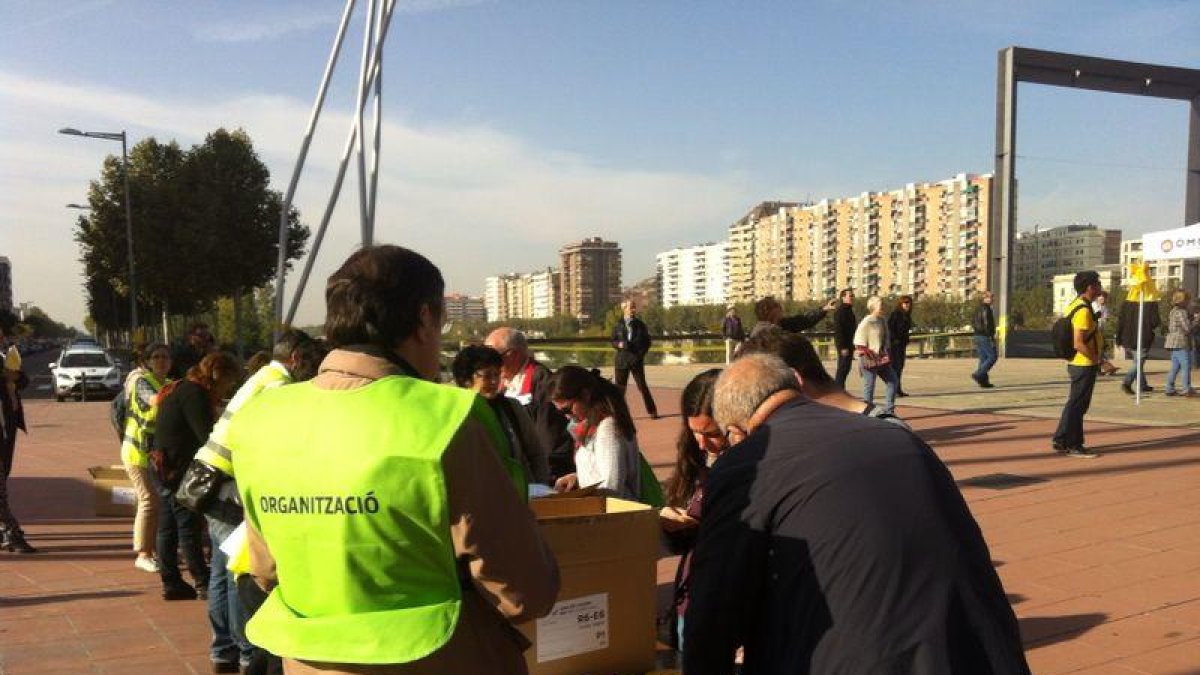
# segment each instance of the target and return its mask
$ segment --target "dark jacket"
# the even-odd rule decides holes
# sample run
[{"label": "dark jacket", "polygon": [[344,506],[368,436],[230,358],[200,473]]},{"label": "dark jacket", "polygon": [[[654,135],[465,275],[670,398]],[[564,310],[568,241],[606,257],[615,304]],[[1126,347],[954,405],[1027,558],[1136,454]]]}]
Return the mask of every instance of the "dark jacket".
[{"label": "dark jacket", "polygon": [[[22,370],[19,374],[17,384],[15,397],[11,400],[8,395],[8,387],[3,379],[4,375],[2,365],[0,365],[0,442],[15,442],[16,430],[27,431],[23,405],[21,398],[20,391],[29,385],[29,378]],[[0,360],[4,351],[0,350]]]},{"label": "dark jacket", "polygon": [[994,315],[991,306],[987,304],[980,303],[973,315],[972,320],[972,329],[975,336],[994,337],[996,332]]},{"label": "dark jacket", "polygon": [[[1116,343],[1127,349],[1136,349],[1138,344],[1137,333],[1138,315],[1139,311],[1138,302],[1124,302],[1119,313],[1116,334]],[[1153,342],[1155,333],[1161,325],[1158,302],[1147,302],[1145,306],[1142,318],[1143,340],[1143,348],[1149,348]]]},{"label": "dark jacket", "polygon": [[553,373],[543,364],[533,361],[534,369],[531,401],[525,408],[533,420],[536,433],[548,455],[550,471],[554,479],[575,472],[574,454],[575,448],[574,442],[567,430],[569,421],[554,405],[551,399],[551,380]]},{"label": "dark jacket", "polygon": [[810,329],[826,317],[827,312],[822,309],[817,309],[806,313],[802,313],[789,317],[782,318],[778,323],[779,327],[785,331],[792,332],[800,332]]},{"label": "dark jacket", "polygon": [[854,349],[854,336],[858,323],[851,304],[840,303],[834,313],[833,320],[835,347],[840,350],[849,349]]},{"label": "dark jacket", "polygon": [[722,328],[722,334],[725,338],[740,342],[745,339],[745,332],[740,317],[736,316],[726,316],[723,321]]},{"label": "dark jacket", "polygon": [[892,310],[887,320],[887,324],[889,339],[889,345],[893,354],[898,353],[894,350],[904,348],[908,346],[912,324],[911,312],[906,312],[897,308]]},{"label": "dark jacket", "polygon": [[162,451],[163,461],[160,476],[163,480],[164,486],[173,490],[177,488],[185,470],[207,439],[215,422],[209,394],[203,387],[185,379],[181,381],[159,402],[152,449]]},{"label": "dark jacket", "polygon": [[651,337],[647,326],[641,319],[636,316],[628,320],[622,318],[614,328],[611,337],[613,347],[618,350],[616,358],[616,365],[620,368],[628,368],[643,360],[651,345]]},{"label": "dark jacket", "polygon": [[706,483],[700,529],[691,564],[689,605],[685,621],[683,670],[689,675],[730,674],[736,649],[744,645],[745,671],[763,674],[827,673],[906,673],[912,675],[948,675],[952,673],[1028,673],[1017,622],[983,537],[949,471],[921,439],[896,425],[799,399],[783,404],[755,432],[716,461]]}]

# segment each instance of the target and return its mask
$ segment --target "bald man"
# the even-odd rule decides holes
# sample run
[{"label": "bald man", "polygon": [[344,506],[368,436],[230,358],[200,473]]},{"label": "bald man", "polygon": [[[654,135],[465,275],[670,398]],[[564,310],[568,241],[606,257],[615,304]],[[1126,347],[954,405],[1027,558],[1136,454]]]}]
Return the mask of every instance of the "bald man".
[{"label": "bald man", "polygon": [[764,674],[825,673],[1028,673],[1018,627],[980,531],[945,466],[920,439],[897,425],[814,403],[800,392],[794,372],[775,355],[753,354],[736,361],[718,379],[713,414],[736,444],[716,461],[706,483],[698,541],[692,559],[689,603],[684,624],[684,671],[690,675],[731,674],[737,647],[744,647],[745,671]]},{"label": "bald man", "polygon": [[550,379],[553,374],[549,368],[535,360],[530,353],[526,337],[521,331],[510,327],[501,327],[491,331],[484,343],[499,352],[502,358],[501,371],[502,382],[507,396],[515,399],[523,405],[533,420],[536,433],[541,443],[548,451],[552,479],[551,484],[558,478],[575,472],[574,455],[574,442],[567,430],[568,421],[550,399]]}]

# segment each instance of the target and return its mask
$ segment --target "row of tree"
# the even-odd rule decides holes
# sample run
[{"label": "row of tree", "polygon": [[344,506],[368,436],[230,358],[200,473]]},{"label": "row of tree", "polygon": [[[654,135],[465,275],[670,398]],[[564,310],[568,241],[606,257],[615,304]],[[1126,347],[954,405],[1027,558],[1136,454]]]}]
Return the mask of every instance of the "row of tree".
[{"label": "row of tree", "polygon": [[[236,298],[265,285],[274,275],[278,252],[278,229],[283,200],[280,192],[270,189],[270,175],[245,131],[219,129],[207,135],[204,142],[185,150],[175,140],[163,144],[151,136],[131,148],[128,168],[139,323],[154,326],[167,314],[194,316],[218,311],[221,298]],[[105,159],[99,179],[91,182],[88,195],[90,211],[78,219],[75,232],[85,272],[88,308],[92,330],[122,330],[130,325],[130,305],[122,159],[112,156]],[[309,235],[295,208],[289,210],[288,263],[303,256]]]},{"label": "row of tree", "polygon": [[33,306],[25,310],[23,320],[10,311],[0,309],[0,327],[6,334],[20,338],[43,339],[56,339],[73,337],[77,331],[73,328],[54,320],[39,307]]}]

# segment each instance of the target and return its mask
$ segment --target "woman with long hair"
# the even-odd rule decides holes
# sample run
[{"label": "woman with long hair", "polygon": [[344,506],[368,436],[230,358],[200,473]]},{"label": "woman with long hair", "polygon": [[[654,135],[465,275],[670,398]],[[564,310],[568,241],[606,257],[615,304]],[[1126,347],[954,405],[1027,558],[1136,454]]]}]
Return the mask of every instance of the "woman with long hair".
[{"label": "woman with long hair", "polygon": [[639,500],[641,492],[640,475],[641,454],[636,439],[636,429],[622,393],[616,386],[596,373],[577,366],[570,365],[560,368],[552,380],[551,401],[572,422],[572,433],[578,444],[575,459],[577,470],[558,479],[553,487],[560,492],[580,487],[596,487],[607,490],[624,499]]},{"label": "woman with long hair", "polygon": [[682,423],[676,443],[677,453],[674,471],[667,483],[666,496],[667,506],[660,510],[660,520],[668,546],[672,553],[681,555],[675,578],[671,620],[674,627],[670,634],[677,639],[677,649],[682,650],[683,618],[687,605],[687,581],[690,568],[690,554],[693,548],[700,521],[704,484],[713,461],[728,448],[728,443],[713,415],[713,401],[715,386],[721,369],[710,369],[695,376],[683,390],[680,402]]},{"label": "woman with long hair", "polygon": [[[242,369],[234,357],[225,353],[215,352],[206,355],[186,373],[186,377],[163,389],[159,396],[152,458],[156,471],[163,508],[157,531],[157,545],[164,600],[207,598],[209,571],[202,552],[200,534],[201,527],[198,515],[176,502],[174,495],[186,469],[208,437],[227,398],[234,392],[242,377]],[[181,578],[177,550],[182,543],[187,564],[196,586],[190,586]]]},{"label": "woman with long hair", "polygon": [[[1195,325],[1189,310],[1190,296],[1186,290],[1176,290],[1172,296],[1172,308],[1168,316],[1168,329],[1165,339],[1165,347],[1170,354],[1171,364],[1165,386],[1165,395],[1170,396],[1179,395],[1189,397],[1193,396],[1191,385],[1191,368],[1192,338]],[[1181,388],[1176,390],[1176,377],[1182,372]]]},{"label": "woman with long hair", "polygon": [[158,574],[159,566],[155,559],[156,531],[159,512],[159,500],[156,494],[150,468],[148,442],[154,431],[154,401],[160,390],[170,382],[168,375],[172,363],[170,350],[166,344],[154,343],[141,350],[140,366],[127,381],[123,395],[127,397],[125,425],[121,448],[121,461],[130,479],[137,502],[133,530],[133,548],[136,554],[134,566],[143,571]]}]

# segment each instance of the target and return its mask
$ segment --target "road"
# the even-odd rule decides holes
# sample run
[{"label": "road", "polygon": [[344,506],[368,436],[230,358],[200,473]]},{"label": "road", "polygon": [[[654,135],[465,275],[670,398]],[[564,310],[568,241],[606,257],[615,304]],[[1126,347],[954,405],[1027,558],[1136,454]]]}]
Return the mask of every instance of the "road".
[{"label": "road", "polygon": [[31,380],[30,386],[21,393],[23,399],[29,400],[38,399],[48,399],[53,398],[52,385],[52,374],[48,366],[57,360],[60,352],[59,348],[49,350],[25,356],[23,360],[23,369]]}]

